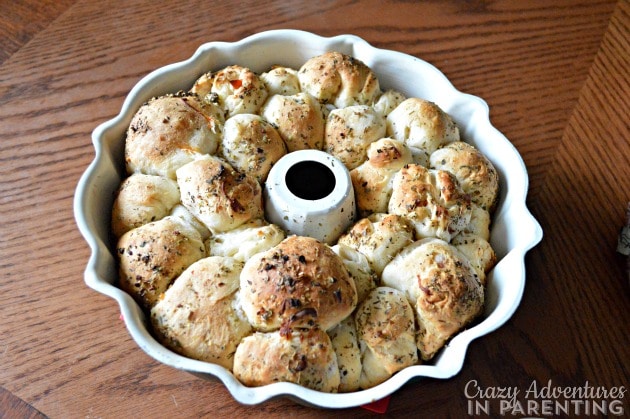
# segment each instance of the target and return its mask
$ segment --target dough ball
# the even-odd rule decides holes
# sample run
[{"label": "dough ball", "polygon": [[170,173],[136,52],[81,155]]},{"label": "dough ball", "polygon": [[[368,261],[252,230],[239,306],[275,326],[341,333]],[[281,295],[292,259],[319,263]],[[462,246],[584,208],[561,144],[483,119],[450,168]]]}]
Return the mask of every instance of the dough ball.
[{"label": "dough ball", "polygon": [[378,113],[385,117],[394,109],[402,102],[407,99],[403,93],[393,89],[389,89],[382,93],[378,98],[373,105],[374,110]]},{"label": "dough ball", "polygon": [[335,244],[332,249],[342,260],[350,276],[354,281],[357,292],[357,303],[362,302],[371,291],[378,285],[379,279],[370,264],[366,256],[357,250],[342,244]]},{"label": "dough ball", "polygon": [[170,215],[173,217],[179,218],[183,223],[197,230],[201,236],[202,240],[207,240],[211,233],[208,228],[199,220],[185,207],[179,203],[172,210]]},{"label": "dough ball", "polygon": [[281,95],[290,96],[301,92],[301,90],[297,74],[297,70],[291,68],[280,66],[274,66],[268,71],[264,73],[260,76],[266,87],[270,97],[277,94]]},{"label": "dough ball", "polygon": [[381,274],[384,268],[394,257],[399,252],[404,248],[413,242],[413,225],[404,217],[393,214],[373,214],[368,217],[360,220],[356,223],[339,239],[338,243],[356,250],[365,255],[371,266],[377,275]]},{"label": "dough ball", "polygon": [[119,264],[119,278],[121,288],[135,298],[138,303],[145,308],[149,308],[158,301],[159,297],[184,270],[193,263],[205,256],[205,248],[200,236],[196,229],[183,223],[179,218],[168,216],[160,220],[143,225],[124,234],[117,242],[117,248]]},{"label": "dough ball", "polygon": [[248,222],[234,229],[224,232],[218,232],[211,236],[206,242],[206,246],[210,255],[228,256],[244,262],[256,254],[270,249],[278,244],[285,239],[285,233],[281,228],[274,224],[269,224],[261,219],[256,219]]},{"label": "dough ball", "polygon": [[418,354],[415,338],[414,312],[404,293],[396,289],[388,287],[378,287],[370,293],[357,309],[355,317],[358,338],[362,362],[362,371],[359,384],[363,388],[369,388],[381,383],[393,375],[394,373],[418,362]]},{"label": "dough ball", "polygon": [[393,177],[402,167],[413,162],[413,158],[410,149],[401,142],[390,138],[383,138],[370,144],[367,151],[367,160],[350,172],[356,199],[359,215],[365,217],[372,213],[387,213],[388,205],[392,192]]},{"label": "dough ball", "polygon": [[322,103],[332,104],[339,109],[354,105],[370,105],[380,93],[379,81],[370,68],[361,61],[348,55],[337,52],[328,52],[321,55],[311,58],[299,69],[298,76],[302,90],[310,94]]},{"label": "dough ball", "polygon": [[199,260],[188,267],[165,293],[163,298],[154,305],[151,311],[151,320],[159,340],[168,347],[179,354],[195,359],[215,363],[231,370],[237,346],[244,337],[251,333],[251,327],[242,311],[237,307],[235,298],[239,285],[239,278],[243,263],[231,258],[215,257],[207,257]]},{"label": "dough ball", "polygon": [[223,118],[214,105],[203,103],[196,96],[172,95],[153,99],[139,108],[129,126],[125,143],[125,159],[128,173],[141,173],[162,176],[175,179],[175,170],[201,155],[215,153],[222,134]]},{"label": "dough ball", "polygon": [[265,101],[268,95],[265,85],[255,73],[248,68],[237,65],[233,65],[225,67],[221,70],[204,74],[196,81],[190,91],[199,96],[204,102],[209,103],[216,104],[224,110],[224,116],[228,118],[234,115],[244,113],[257,113]]},{"label": "dough ball", "polygon": [[401,215],[409,219],[414,225],[417,237],[437,237],[447,241],[467,226],[471,217],[472,209],[469,195],[465,194],[461,189],[456,178],[450,172],[438,170],[430,170],[418,165],[411,164],[406,166],[396,173],[393,179],[393,191],[388,205],[389,213]]},{"label": "dough ball", "polygon": [[259,218],[263,216],[262,201],[262,190],[258,181],[248,175],[236,172],[228,163],[214,156],[207,156],[189,163],[177,170],[177,180],[180,190],[182,204],[212,231],[229,231],[252,219]]},{"label": "dough ball", "polygon": [[244,338],[236,350],[234,362],[234,376],[245,385],[254,387],[279,382],[292,382],[314,390],[331,393],[336,392],[340,383],[339,370],[335,353],[330,339],[326,333],[318,328],[268,332],[267,333],[257,332]]},{"label": "dough ball", "polygon": [[430,157],[430,162],[431,168],[445,170],[454,174],[458,181],[463,191],[471,196],[471,201],[489,212],[493,211],[498,200],[499,184],[499,179],[498,172],[488,158],[484,156],[481,152],[471,145],[464,142],[459,141],[448,144],[443,148],[435,151]]},{"label": "dough ball", "polygon": [[459,129],[450,116],[434,103],[418,98],[408,98],[401,103],[387,115],[387,135],[400,141],[404,141],[407,146],[420,149],[430,154],[442,146],[454,141],[459,141]]},{"label": "dough ball", "polygon": [[132,229],[167,216],[180,199],[179,190],[176,181],[164,177],[137,173],[130,176],[123,180],[117,192],[112,209],[112,229],[117,238]]},{"label": "dough ball", "polygon": [[461,330],[482,312],[484,304],[484,289],[474,269],[466,258],[453,246],[440,239],[428,238],[416,242],[399,253],[390,264],[385,267],[381,279],[383,285],[405,292],[415,311],[418,326],[417,345],[423,360],[429,360],[450,338]]},{"label": "dough ball", "polygon": [[354,318],[349,316],[333,328],[328,332],[332,345],[336,355],[340,378],[340,383],[338,389],[339,392],[350,392],[359,390],[362,367],[361,360],[361,355],[357,338],[357,333]]},{"label": "dough ball", "polygon": [[471,217],[469,222],[463,229],[460,234],[473,235],[478,236],[482,238],[487,241],[491,240],[490,239],[490,231],[491,217],[488,211],[477,205],[473,203],[471,206],[472,208]]},{"label": "dough ball", "polygon": [[249,114],[239,114],[233,116],[226,121],[224,127],[224,135],[219,147],[219,153],[233,168],[254,178],[261,183],[265,181],[272,166],[287,152],[285,144],[280,135],[273,126],[259,115]]},{"label": "dough ball", "polygon": [[488,241],[482,237],[470,234],[460,234],[453,238],[451,244],[457,248],[468,260],[475,271],[482,285],[486,286],[486,274],[492,269],[496,263],[497,258],[494,250]]},{"label": "dough ball", "polygon": [[324,330],[328,330],[345,318],[353,311],[357,303],[357,292],[353,281],[340,258],[326,245],[310,237],[290,236],[272,249],[255,255],[247,261],[241,275],[242,304],[250,323],[259,330],[268,331],[281,328],[299,328],[318,327]]},{"label": "dough ball", "polygon": [[306,149],[322,149],[324,137],[325,120],[321,105],[313,97],[306,93],[298,93],[290,96],[274,95],[266,102],[261,111],[261,115],[276,128],[284,141],[289,152]]},{"label": "dough ball", "polygon": [[385,121],[383,117],[367,105],[356,105],[338,109],[333,109],[329,114],[326,123],[324,141],[324,151],[338,158],[350,171],[367,159],[367,150],[371,143],[385,136]]}]

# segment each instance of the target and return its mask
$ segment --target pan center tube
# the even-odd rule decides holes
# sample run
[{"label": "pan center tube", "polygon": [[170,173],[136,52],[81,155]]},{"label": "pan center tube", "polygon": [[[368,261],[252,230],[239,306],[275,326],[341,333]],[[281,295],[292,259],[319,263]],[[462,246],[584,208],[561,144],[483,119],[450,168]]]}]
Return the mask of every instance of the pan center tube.
[{"label": "pan center tube", "polygon": [[312,237],[328,244],[334,244],[338,238],[355,220],[355,199],[350,174],[342,162],[330,154],[317,150],[298,150],[290,153],[281,158],[272,168],[266,181],[264,191],[266,220],[281,227],[289,234]]}]

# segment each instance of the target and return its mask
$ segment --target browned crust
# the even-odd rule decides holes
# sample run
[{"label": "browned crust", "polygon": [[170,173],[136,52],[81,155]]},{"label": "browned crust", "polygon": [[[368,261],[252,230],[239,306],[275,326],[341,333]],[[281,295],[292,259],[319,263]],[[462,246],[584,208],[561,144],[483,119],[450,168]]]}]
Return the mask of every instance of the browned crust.
[{"label": "browned crust", "polygon": [[357,305],[357,294],[355,286],[342,261],[330,248],[313,238],[298,236],[291,236],[269,251],[256,255],[248,261],[241,275],[241,287],[243,291],[243,305],[251,323],[263,330],[318,327],[326,330],[335,325],[349,315]]},{"label": "browned crust", "polygon": [[234,365],[235,376],[244,384],[248,386],[259,386],[281,381],[299,384],[311,389],[328,392],[337,392],[340,382],[339,371],[335,353],[330,339],[326,333],[317,327],[306,330],[295,330],[284,335],[280,332],[256,333],[243,339],[236,351]]},{"label": "browned crust", "polygon": [[117,246],[119,257],[120,286],[137,300],[143,307],[147,308],[153,305],[159,297],[182,272],[190,265],[205,255],[205,249],[199,233],[190,229],[183,229],[181,224],[167,217],[161,220],[144,225],[128,232],[119,239]]},{"label": "browned crust", "polygon": [[[303,90],[314,96],[322,103],[333,103],[338,107],[343,107],[355,104],[371,104],[374,99],[380,92],[378,79],[371,69],[361,61],[348,55],[337,52],[328,52],[310,59],[301,67],[298,73]],[[340,98],[344,103],[339,103]]]},{"label": "browned crust", "polygon": [[[177,172],[178,180],[182,194],[182,204],[205,223],[212,230],[224,231],[234,228],[249,220],[262,216],[262,190],[260,184],[253,178],[244,174],[236,172],[228,163],[216,157],[209,157],[189,163]],[[208,221],[209,217],[213,221]]]},{"label": "browned crust", "polygon": [[[217,143],[212,137],[221,121],[214,118],[196,96],[190,95],[170,95],[153,99],[141,107],[134,116],[127,131],[125,151],[125,159],[129,172],[136,171],[151,174],[157,174],[171,177],[172,173],[161,173],[169,160],[176,154],[202,154],[215,152]],[[156,169],[148,170],[151,166]]]}]

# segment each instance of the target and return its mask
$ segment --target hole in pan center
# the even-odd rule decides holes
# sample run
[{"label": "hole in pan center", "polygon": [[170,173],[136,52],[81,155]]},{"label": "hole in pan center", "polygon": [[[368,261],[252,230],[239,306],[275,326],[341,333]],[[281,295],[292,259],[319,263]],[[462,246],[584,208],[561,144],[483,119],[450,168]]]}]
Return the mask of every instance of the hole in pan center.
[{"label": "hole in pan center", "polygon": [[288,169],[285,176],[286,185],[290,192],[297,197],[306,200],[316,200],[324,198],[332,193],[336,184],[336,180],[334,174],[330,168],[323,164],[317,161],[306,160],[297,163]]}]

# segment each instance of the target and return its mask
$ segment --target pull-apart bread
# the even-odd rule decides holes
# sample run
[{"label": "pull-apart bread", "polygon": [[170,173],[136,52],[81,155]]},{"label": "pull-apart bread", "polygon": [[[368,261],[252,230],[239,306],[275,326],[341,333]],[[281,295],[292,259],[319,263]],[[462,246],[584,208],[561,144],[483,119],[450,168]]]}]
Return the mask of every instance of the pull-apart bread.
[{"label": "pull-apart bread", "polygon": [[381,279],[384,285],[397,289],[406,293],[417,313],[418,330],[416,337],[418,349],[422,358],[426,360],[431,359],[450,337],[477,317],[483,308],[484,300],[484,290],[480,280],[466,258],[454,247],[442,240],[435,238],[428,238],[416,242],[399,253],[384,270]]},{"label": "pull-apart bread", "polygon": [[125,157],[128,171],[161,176],[174,179],[176,169],[199,156],[215,153],[221,137],[224,119],[223,114],[216,105],[203,102],[196,95],[178,94],[156,98],[141,106],[133,118],[127,131],[125,146]]},{"label": "pull-apart bread", "polygon": [[182,203],[192,214],[198,218],[212,231],[226,231],[235,228],[248,221],[262,216],[262,190],[259,182],[247,174],[237,172],[226,161],[214,156],[206,156],[186,164],[177,170],[177,180],[180,190]]},{"label": "pull-apart bread", "polygon": [[[111,218],[119,269],[119,286],[131,295],[148,314],[156,339],[177,354],[227,367],[247,387],[286,381],[324,392],[352,392],[377,385],[408,366],[430,361],[451,338],[478,318],[483,311],[488,274],[498,259],[490,243],[492,218],[499,197],[499,177],[493,163],[463,137],[454,119],[435,103],[390,89],[382,90],[376,74],[362,61],[338,52],[328,52],[308,60],[298,69],[276,64],[260,74],[237,64],[201,74],[188,90],[151,99],[139,108],[126,131],[125,162],[127,173],[115,195]],[[322,150],[336,157],[350,173],[358,218],[334,243],[326,244],[309,237],[290,235],[266,219],[263,192],[269,170],[285,154],[304,149]]]},{"label": "pull-apart bread", "polygon": [[370,144],[367,150],[367,160],[350,172],[354,190],[356,195],[357,208],[360,215],[366,216],[372,213],[386,213],[393,190],[393,176],[406,165],[414,162],[413,156],[409,148],[399,141],[388,138],[382,138]]},{"label": "pull-apart bread", "polygon": [[289,152],[306,149],[319,149],[323,148],[325,125],[325,118],[322,106],[317,100],[307,93],[300,92],[293,95],[273,95],[263,106],[260,114],[276,128],[284,141]]},{"label": "pull-apart bread", "polygon": [[117,250],[120,273],[119,277],[121,287],[133,296],[145,308],[151,307],[188,266],[202,258],[206,252],[201,236],[198,231],[182,222],[180,218],[168,216],[163,219],[146,224],[131,230],[124,234],[118,241]]},{"label": "pull-apart bread", "polygon": [[403,216],[411,220],[418,237],[437,237],[447,241],[464,229],[470,220],[472,211],[470,196],[462,191],[456,178],[449,171],[428,169],[416,164],[411,164],[404,167],[393,176],[393,191],[388,205],[389,213]]},{"label": "pull-apart bread", "polygon": [[219,71],[207,73],[201,76],[191,88],[191,92],[199,97],[204,103],[218,105],[224,112],[226,118],[243,113],[256,113],[263,104],[268,94],[264,82],[260,79],[258,75],[249,69],[238,65],[231,65]]},{"label": "pull-apart bread", "polygon": [[173,180],[161,176],[147,175],[140,173],[136,173],[124,179],[119,188],[112,209],[112,228],[114,235],[118,237],[130,230],[156,220],[161,219],[168,215],[171,211],[180,201],[180,195],[177,183]]},{"label": "pull-apart bread", "polygon": [[239,172],[253,177],[261,183],[265,181],[271,168],[287,151],[285,143],[275,128],[267,121],[257,114],[238,114],[228,119],[224,126],[224,134],[218,150],[219,154]]},{"label": "pull-apart bread", "polygon": [[258,329],[266,331],[282,328],[308,328],[316,326],[324,330],[328,330],[352,313],[357,303],[357,294],[355,285],[339,256],[326,245],[311,237],[290,236],[272,249],[255,255],[247,261],[241,275],[242,305],[251,324]]},{"label": "pull-apart bread", "polygon": [[302,90],[314,97],[323,104],[331,104],[338,108],[343,108],[354,105],[371,105],[380,94],[380,88],[378,79],[371,69],[362,62],[350,56],[335,52],[329,52],[308,60],[298,71],[298,76]]},{"label": "pull-apart bread", "polygon": [[250,386],[258,386],[281,381],[293,382],[315,390],[326,392],[337,392],[340,382],[340,375],[336,355],[329,337],[325,332],[318,328],[298,329],[285,332],[281,331],[267,332],[256,332],[244,338],[236,350],[234,364],[234,375],[244,384]]},{"label": "pull-apart bread", "polygon": [[239,276],[244,263],[228,257],[211,256],[199,260],[187,268],[151,309],[151,320],[158,338],[166,345],[182,355],[197,359],[216,363],[230,369],[232,368],[236,348],[243,338],[251,333],[251,327],[242,311],[238,306],[236,298],[239,286]]}]

